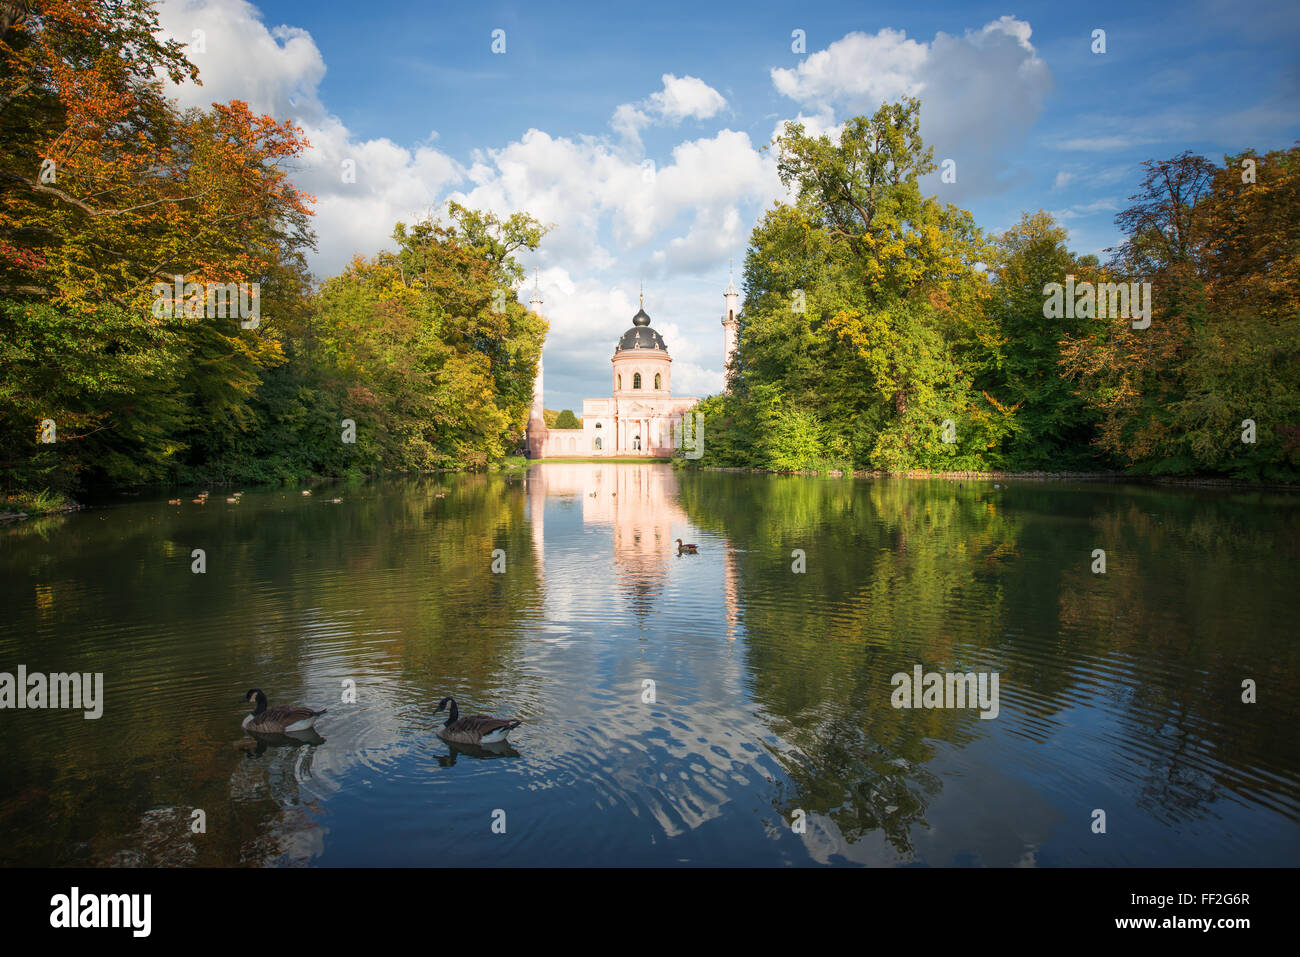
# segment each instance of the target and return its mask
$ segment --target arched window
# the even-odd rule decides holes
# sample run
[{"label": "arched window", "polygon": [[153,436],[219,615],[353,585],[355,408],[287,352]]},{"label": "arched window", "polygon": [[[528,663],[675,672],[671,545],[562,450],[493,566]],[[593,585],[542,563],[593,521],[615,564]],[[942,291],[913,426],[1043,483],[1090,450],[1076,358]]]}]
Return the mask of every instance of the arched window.
[{"label": "arched window", "polygon": [[616,388],[621,391],[622,389],[621,379],[621,375],[616,376]]},{"label": "arched window", "polygon": [[728,321],[734,321],[734,310],[728,310]]},{"label": "arched window", "polygon": [[656,374],[654,378],[654,390],[662,390],[661,379],[661,374]]},{"label": "arched window", "polygon": [[602,427],[602,423],[598,422],[593,426],[597,429],[601,429]]},{"label": "arched window", "polygon": [[641,374],[638,372],[633,375],[633,389],[637,390],[641,389]]},{"label": "arched window", "polygon": [[593,444],[595,450],[602,450],[602,440],[600,436],[596,436]]}]

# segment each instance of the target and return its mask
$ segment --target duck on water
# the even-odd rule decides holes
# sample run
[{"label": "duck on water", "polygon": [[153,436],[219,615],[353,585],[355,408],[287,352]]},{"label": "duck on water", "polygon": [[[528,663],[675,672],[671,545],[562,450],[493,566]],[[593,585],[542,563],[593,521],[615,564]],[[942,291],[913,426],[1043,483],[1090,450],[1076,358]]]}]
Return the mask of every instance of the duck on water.
[{"label": "duck on water", "polygon": [[242,727],[249,732],[264,734],[280,734],[306,731],[312,729],[318,717],[326,713],[327,709],[315,710],[299,705],[279,705],[268,707],[266,695],[259,689],[250,689],[246,695],[246,702],[255,703],[255,710],[244,718]]},{"label": "duck on water", "polygon": [[473,745],[493,744],[505,741],[510,731],[519,726],[522,722],[516,719],[504,719],[481,715],[473,715],[460,718],[454,697],[444,697],[435,710],[435,714],[441,712],[449,706],[449,717],[442,727],[438,728],[437,733],[440,738],[450,743]]}]

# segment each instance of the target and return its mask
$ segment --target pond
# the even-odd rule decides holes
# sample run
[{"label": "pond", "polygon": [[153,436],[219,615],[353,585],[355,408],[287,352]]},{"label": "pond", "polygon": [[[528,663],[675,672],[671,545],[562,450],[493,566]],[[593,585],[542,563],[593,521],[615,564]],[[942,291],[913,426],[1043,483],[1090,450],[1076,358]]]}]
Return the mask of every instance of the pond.
[{"label": "pond", "polygon": [[[539,464],[525,473],[443,476],[297,489],[247,489],[236,504],[217,488],[204,505],[138,498],[0,529],[0,672],[102,674],[101,716],[56,707],[0,709],[0,865],[648,865],[1213,866],[1294,864],[1300,850],[1300,785],[1295,738],[1300,698],[1296,603],[1300,590],[1300,497],[1284,493],[1160,488],[1138,484],[833,478],[674,471],[668,464]],[[272,702],[326,708],[313,741],[256,739],[242,730],[248,688],[262,688]],[[462,711],[522,720],[506,748],[466,749],[439,740],[437,701],[451,694]],[[952,699],[952,681],[924,697],[915,676],[971,675],[969,700]],[[679,555],[676,538],[699,548]]]}]

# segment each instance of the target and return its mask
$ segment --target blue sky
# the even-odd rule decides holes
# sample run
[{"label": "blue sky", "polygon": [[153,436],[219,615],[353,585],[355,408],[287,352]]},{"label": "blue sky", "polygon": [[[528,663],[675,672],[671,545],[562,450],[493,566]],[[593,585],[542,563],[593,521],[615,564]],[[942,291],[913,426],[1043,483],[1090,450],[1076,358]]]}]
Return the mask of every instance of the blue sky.
[{"label": "blue sky", "polygon": [[[638,282],[646,281],[646,307],[674,355],[674,394],[705,396],[721,387],[722,331],[719,322],[729,257],[742,262],[749,232],[763,208],[782,196],[767,143],[781,122],[801,116],[812,129],[832,131],[846,119],[910,91],[922,99],[922,129],[937,158],[956,161],[957,183],[928,182],[936,195],[970,209],[985,231],[1003,231],[1027,211],[1049,209],[1068,228],[1075,251],[1101,253],[1118,239],[1112,221],[1140,180],[1140,161],[1194,150],[1219,161],[1227,151],[1283,149],[1300,137],[1300,4],[1283,2],[1109,3],[1080,8],[1052,3],[982,4],[463,4],[400,2],[249,3],[245,0],[163,0],[163,27],[186,42],[202,28],[204,50],[192,54],[206,85],[172,91],[186,105],[235,98],[304,126],[314,147],[295,176],[317,198],[318,274],[334,273],[353,255],[385,248],[394,221],[438,210],[449,197],[506,213],[523,208],[554,227],[535,257],[551,329],[545,353],[547,407],[581,409],[582,396],[608,396],[612,348],[636,308]],[[1105,30],[1106,53],[1091,52],[1095,29]],[[492,53],[493,30],[505,30],[505,53]],[[794,30],[804,31],[805,53],[792,51]],[[356,182],[345,182],[339,171],[351,159]]]}]

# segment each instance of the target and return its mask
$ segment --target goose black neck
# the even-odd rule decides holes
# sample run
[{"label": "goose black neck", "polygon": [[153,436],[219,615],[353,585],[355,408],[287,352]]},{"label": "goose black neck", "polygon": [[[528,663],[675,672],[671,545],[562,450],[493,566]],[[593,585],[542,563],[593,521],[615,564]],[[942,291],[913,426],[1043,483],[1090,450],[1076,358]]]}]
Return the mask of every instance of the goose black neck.
[{"label": "goose black neck", "polygon": [[449,716],[444,726],[448,726],[454,723],[458,720],[458,707],[453,697],[447,697],[439,704],[439,711],[445,705],[449,705]]},{"label": "goose black neck", "polygon": [[255,716],[260,715],[267,710],[267,700],[263,692],[257,691],[255,698],[256,703],[254,713]]}]

